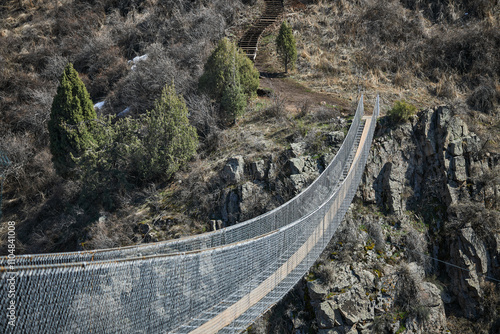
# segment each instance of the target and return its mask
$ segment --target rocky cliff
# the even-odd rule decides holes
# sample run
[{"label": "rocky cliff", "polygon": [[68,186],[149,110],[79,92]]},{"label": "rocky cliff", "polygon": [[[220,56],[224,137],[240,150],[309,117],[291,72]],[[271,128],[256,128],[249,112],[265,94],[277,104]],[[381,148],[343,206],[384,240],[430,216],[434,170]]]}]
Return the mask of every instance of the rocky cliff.
[{"label": "rocky cliff", "polygon": [[499,327],[500,303],[498,282],[491,278],[500,278],[500,216],[499,212],[500,176],[500,156],[485,149],[486,141],[471,131],[462,116],[449,107],[441,106],[422,111],[404,124],[391,124],[387,118],[380,119],[366,170],[354,204],[336,235],[311,272],[288,297],[249,329],[249,333],[306,333],[315,332],[324,334],[359,333],[417,333],[471,332],[497,333]]}]

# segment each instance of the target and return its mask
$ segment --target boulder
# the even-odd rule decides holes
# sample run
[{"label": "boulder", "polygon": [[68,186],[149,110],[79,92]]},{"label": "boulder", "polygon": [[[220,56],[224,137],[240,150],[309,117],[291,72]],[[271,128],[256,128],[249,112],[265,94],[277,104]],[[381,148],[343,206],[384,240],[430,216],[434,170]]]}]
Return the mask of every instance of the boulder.
[{"label": "boulder", "polygon": [[342,318],[338,309],[334,308],[331,301],[324,301],[318,305],[315,309],[316,318],[318,323],[318,327],[321,329],[325,329],[332,328],[336,326],[342,326],[343,324]]},{"label": "boulder", "polygon": [[244,160],[242,156],[236,156],[229,159],[226,163],[221,172],[221,177],[226,183],[233,184],[239,183],[242,179],[244,175]]},{"label": "boulder", "polygon": [[335,145],[340,143],[345,139],[345,135],[344,132],[340,131],[334,131],[327,134],[327,144],[330,145]]},{"label": "boulder", "polygon": [[451,286],[452,290],[464,312],[468,318],[475,318],[478,314],[479,305],[482,294],[481,286],[482,278],[478,273],[482,274],[486,274],[488,270],[488,255],[486,247],[483,241],[477,236],[472,227],[467,227],[460,230],[457,239],[452,241],[450,248],[451,262],[459,266],[467,269],[469,271],[460,270],[453,267],[447,267],[448,272],[452,280]]},{"label": "boulder", "polygon": [[265,162],[262,160],[258,160],[260,161],[252,162],[250,165],[251,172],[254,179],[259,180],[264,180],[265,176]]},{"label": "boulder", "polygon": [[295,174],[290,176],[291,184],[292,182],[292,187],[296,194],[297,193],[301,191],[301,190],[305,188],[308,182],[307,178],[302,174]]},{"label": "boulder", "polygon": [[319,280],[315,280],[313,281],[309,281],[307,282],[307,286],[309,294],[309,296],[313,301],[316,300],[320,300],[325,299],[328,294],[328,290]]},{"label": "boulder", "polygon": [[296,143],[292,143],[291,146],[290,153],[293,158],[296,158],[305,154],[307,147],[307,143],[303,142],[300,142]]},{"label": "boulder", "polygon": [[372,321],[375,315],[374,312],[374,307],[364,292],[360,292],[362,291],[357,289],[352,289],[345,293],[336,296],[335,301],[335,306],[333,307],[338,307],[339,312],[347,325],[354,325],[359,322],[368,321]]},{"label": "boulder", "polygon": [[301,174],[304,170],[305,162],[303,159],[299,158],[290,158],[288,162],[288,170],[290,175]]},{"label": "boulder", "polygon": [[454,157],[463,155],[463,152],[462,139],[460,138],[452,142],[448,145],[448,152]]}]

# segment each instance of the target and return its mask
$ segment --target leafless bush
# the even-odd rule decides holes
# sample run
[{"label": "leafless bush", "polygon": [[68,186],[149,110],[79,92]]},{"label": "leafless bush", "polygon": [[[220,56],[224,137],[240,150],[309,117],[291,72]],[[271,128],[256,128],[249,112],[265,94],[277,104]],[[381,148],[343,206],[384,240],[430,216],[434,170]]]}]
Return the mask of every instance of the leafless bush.
[{"label": "leafless bush", "polygon": [[304,101],[299,105],[298,113],[297,117],[302,118],[308,115],[310,111],[311,105],[311,101],[308,99],[307,99]]},{"label": "leafless bush", "polygon": [[416,306],[420,304],[419,297],[419,286],[421,282],[420,279],[415,272],[412,271],[407,264],[399,266],[397,273],[397,286],[396,288],[397,292],[395,300],[396,305],[408,312],[412,311]]},{"label": "leafless bush", "polygon": [[307,134],[304,139],[305,143],[307,144],[308,150],[314,153],[319,154],[323,152],[327,149],[328,145],[327,144],[327,137],[326,133],[320,130],[313,129],[309,131],[308,130]]},{"label": "leafless bush", "polygon": [[474,90],[471,94],[467,100],[467,102],[471,108],[480,111],[484,113],[492,113],[494,110],[494,106],[498,99],[498,95],[494,85],[489,84],[483,84],[474,89]]},{"label": "leafless bush", "polygon": [[313,271],[315,277],[320,280],[320,281],[324,286],[328,286],[332,284],[334,281],[334,276],[335,274],[333,270],[330,266],[323,264],[324,265],[319,265],[317,269],[316,267]]},{"label": "leafless bush", "polygon": [[[422,11],[426,17],[434,21],[441,21],[445,20],[450,21],[455,21],[460,20],[464,22],[470,18],[483,18],[490,15],[495,5],[495,1],[489,0],[482,1],[468,0],[415,0],[401,0],[401,3],[406,7],[412,10],[418,11]],[[465,16],[462,8],[467,8],[467,13]]]},{"label": "leafless bush", "polygon": [[499,286],[495,285],[495,283],[491,282],[484,282],[481,286],[483,293],[484,298],[482,299],[480,304],[481,306],[481,311],[482,317],[487,323],[491,323],[497,320],[499,316],[500,306],[500,291]]},{"label": "leafless bush", "polygon": [[281,94],[278,92],[273,92],[271,99],[272,102],[270,106],[265,110],[265,114],[269,117],[275,118],[278,119],[284,118],[286,115],[285,102],[285,97]]},{"label": "leafless bush", "polygon": [[69,61],[68,58],[64,57],[60,55],[53,55],[55,56],[50,56],[45,59],[45,66],[41,72],[41,76],[45,79],[49,81],[53,82],[57,84],[66,65]]},{"label": "leafless bush", "polygon": [[385,44],[390,43],[396,43],[407,40],[409,36],[417,37],[424,35],[423,27],[418,16],[406,16],[399,1],[391,0],[393,1],[374,1],[367,7],[360,18],[360,21],[365,23],[366,34],[364,37],[374,42],[377,40],[381,43]]},{"label": "leafless bush", "polygon": [[436,85],[435,93],[437,97],[442,97],[451,99],[457,95],[454,79],[450,76],[447,77],[443,75]]},{"label": "leafless bush", "polygon": [[181,90],[185,82],[185,78],[176,76],[177,72],[174,61],[167,56],[165,48],[162,45],[154,44],[146,52],[148,56],[146,60],[138,62],[133,70],[130,70],[129,74],[117,83],[117,90],[112,102],[117,108],[118,112],[129,106],[132,112],[144,112],[153,108],[154,102],[160,95],[161,91],[166,84],[174,81],[176,86],[177,90]]},{"label": "leafless bush", "polygon": [[357,232],[358,228],[357,224],[354,218],[348,213],[346,217],[337,230],[337,231],[329,244],[334,245],[339,245],[339,249],[336,256],[340,261],[347,263],[358,260],[354,254],[355,250],[360,244],[359,236]]},{"label": "leafless bush", "polygon": [[467,224],[473,227],[475,233],[483,240],[488,240],[492,236],[499,233],[500,229],[500,213],[496,210],[487,209],[479,203],[468,202],[452,204],[448,209],[448,220],[445,224],[445,229],[450,236],[455,236],[457,230],[464,228]]},{"label": "leafless bush", "polygon": [[408,233],[404,236],[405,254],[409,262],[416,262],[420,265],[424,267],[428,267],[428,259],[425,255],[427,248],[427,243],[423,235],[417,231],[410,227]]},{"label": "leafless bush", "polygon": [[121,246],[117,239],[119,232],[114,225],[112,228],[109,221],[102,219],[97,222],[90,227],[89,231],[89,235],[90,239],[85,245],[87,249],[100,249],[116,247]]},{"label": "leafless bush", "polygon": [[339,113],[334,110],[334,109],[330,107],[325,105],[320,108],[320,109],[313,113],[311,113],[312,119],[318,122],[323,122],[328,123],[334,120],[334,117],[338,115]]},{"label": "leafless bush", "polygon": [[217,149],[220,143],[221,127],[221,123],[222,121],[216,105],[205,95],[192,94],[185,97],[188,109],[190,113],[189,118],[191,122],[196,128],[204,150],[211,152]]},{"label": "leafless bush", "polygon": [[95,36],[89,37],[81,50],[75,57],[73,62],[76,70],[88,76],[89,82],[85,84],[93,100],[104,97],[118,80],[125,75],[128,69],[127,64],[121,53],[120,48],[116,46],[109,33],[105,33]]}]

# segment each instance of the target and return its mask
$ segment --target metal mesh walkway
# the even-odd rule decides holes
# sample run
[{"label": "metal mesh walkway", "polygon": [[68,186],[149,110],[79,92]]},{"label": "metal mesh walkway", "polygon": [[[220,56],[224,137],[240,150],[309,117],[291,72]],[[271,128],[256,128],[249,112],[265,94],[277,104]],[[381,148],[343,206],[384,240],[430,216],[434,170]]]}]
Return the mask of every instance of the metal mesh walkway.
[{"label": "metal mesh walkway", "polygon": [[[3,267],[0,271],[0,309],[7,310],[7,279],[15,276],[17,292],[18,322],[15,328],[7,327],[7,317],[0,317],[0,326],[7,329],[7,333],[137,333],[235,333],[244,329],[286,294],[307,271],[317,258],[335,232],[354,196],[365,166],[379,110],[378,97],[373,116],[363,118],[363,105],[361,100],[346,141],[336,157],[321,176],[304,192],[289,202],[267,214],[226,230],[168,243],[90,253],[69,253],[52,256],[35,255],[20,258],[20,263],[9,272]],[[87,261],[91,253],[94,259]]]}]

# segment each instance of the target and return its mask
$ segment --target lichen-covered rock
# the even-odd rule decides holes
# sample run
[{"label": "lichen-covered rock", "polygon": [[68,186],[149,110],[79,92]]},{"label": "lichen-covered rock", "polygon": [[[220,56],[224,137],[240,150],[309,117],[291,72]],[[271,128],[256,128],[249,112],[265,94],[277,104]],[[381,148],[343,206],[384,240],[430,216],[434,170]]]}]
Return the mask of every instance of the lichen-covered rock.
[{"label": "lichen-covered rock", "polygon": [[316,318],[318,322],[318,327],[321,329],[327,329],[332,328],[336,326],[343,326],[342,317],[337,306],[331,301],[324,301],[318,305],[315,309]]},{"label": "lichen-covered rock", "polygon": [[290,158],[288,162],[289,173],[290,175],[301,174],[304,170],[305,162],[303,159],[299,158]]},{"label": "lichen-covered rock", "polygon": [[452,279],[452,291],[457,297],[459,303],[465,313],[470,318],[475,318],[478,314],[478,307],[482,296],[481,283],[483,279],[478,274],[486,274],[488,270],[488,263],[489,255],[486,247],[483,241],[479,239],[472,227],[467,227],[460,230],[458,234],[458,238],[451,243],[450,248],[450,253],[454,264],[467,269],[467,271],[459,270],[455,268],[448,268],[448,272]]},{"label": "lichen-covered rock", "polygon": [[242,179],[244,175],[244,160],[242,156],[236,156],[228,160],[222,170],[220,176],[226,183],[233,184],[239,183]]},{"label": "lichen-covered rock", "polygon": [[253,178],[259,180],[264,180],[266,176],[265,165],[265,164],[264,160],[261,160],[253,162],[250,164],[250,168],[252,173]]},{"label": "lichen-covered rock", "polygon": [[340,143],[345,139],[345,135],[344,132],[340,131],[334,131],[327,134],[327,144],[330,145],[335,145]]}]

